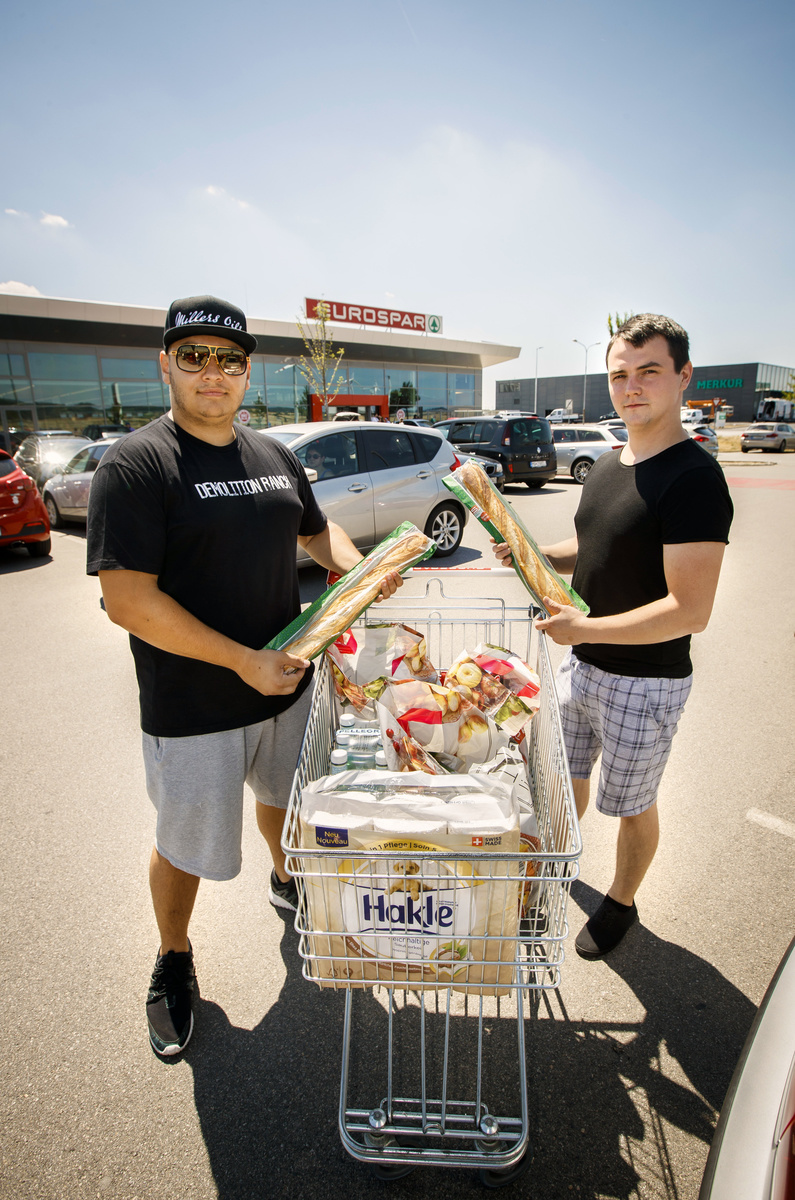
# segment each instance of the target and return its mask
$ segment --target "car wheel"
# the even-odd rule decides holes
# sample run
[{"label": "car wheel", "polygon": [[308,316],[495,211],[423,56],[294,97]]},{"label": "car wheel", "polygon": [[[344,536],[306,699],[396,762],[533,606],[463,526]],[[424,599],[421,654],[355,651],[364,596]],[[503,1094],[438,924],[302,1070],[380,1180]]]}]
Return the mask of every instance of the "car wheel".
[{"label": "car wheel", "polygon": [[56,503],[51,495],[47,494],[44,498],[44,502],[51,528],[56,529],[62,528],[64,523]]},{"label": "car wheel", "polygon": [[27,543],[26,548],[31,558],[41,558],[49,556],[51,551],[51,539],[48,538],[44,541]]},{"label": "car wheel", "polygon": [[458,547],[462,540],[464,524],[460,510],[456,506],[449,504],[440,504],[431,514],[425,526],[425,534],[434,540],[437,546],[436,555],[440,557],[450,556]]},{"label": "car wheel", "polygon": [[571,469],[572,476],[577,483],[583,484],[587,476],[593,465],[591,461],[586,459],[582,459],[575,462]]},{"label": "car wheel", "polygon": [[787,448],[787,444],[786,439],[782,439],[782,440],[778,448],[780,452],[785,453]]},{"label": "car wheel", "polygon": [[743,454],[748,453],[748,448],[744,446],[741,446],[741,451]]}]

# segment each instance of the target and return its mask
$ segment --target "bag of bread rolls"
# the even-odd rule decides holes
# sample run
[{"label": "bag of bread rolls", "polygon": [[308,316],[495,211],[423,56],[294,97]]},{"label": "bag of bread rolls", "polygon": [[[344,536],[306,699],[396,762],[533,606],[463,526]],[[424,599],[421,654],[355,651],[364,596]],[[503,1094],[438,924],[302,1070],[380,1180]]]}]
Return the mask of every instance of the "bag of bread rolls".
[{"label": "bag of bread rolls", "polygon": [[382,741],[385,747],[406,734],[430,753],[443,752],[464,763],[481,762],[493,757],[497,750],[508,742],[508,734],[498,729],[492,720],[469,701],[465,699],[457,689],[413,680],[388,681],[379,699],[378,714],[381,724]]},{"label": "bag of bread rolls", "polygon": [[509,650],[489,643],[482,643],[470,654],[465,651],[458,656],[445,674],[444,685],[454,687],[466,699],[477,706],[479,710],[492,718],[497,726],[515,739],[519,736],[540,706],[540,680],[536,672]]},{"label": "bag of bread rolls", "polygon": [[374,718],[374,702],[380,695],[387,679],[418,678],[428,682],[438,682],[438,673],[428,659],[426,642],[422,634],[400,623],[382,623],[356,627],[347,630],[328,647],[326,654],[330,662],[336,692],[342,703],[351,703],[360,716]]},{"label": "bag of bread rolls", "polygon": [[585,603],[561,577],[542,553],[530,534],[480,466],[469,459],[451,475],[442,479],[445,486],[464,503],[496,541],[507,543],[511,550],[514,569],[539,607],[544,608],[544,596],[564,605],[573,605],[587,614],[590,610]]}]

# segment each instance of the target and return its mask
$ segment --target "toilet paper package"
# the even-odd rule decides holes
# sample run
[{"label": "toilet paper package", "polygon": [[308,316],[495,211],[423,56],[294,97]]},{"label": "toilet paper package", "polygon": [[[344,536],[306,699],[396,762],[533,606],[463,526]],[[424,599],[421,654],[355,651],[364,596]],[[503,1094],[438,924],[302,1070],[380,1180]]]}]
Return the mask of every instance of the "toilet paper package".
[{"label": "toilet paper package", "polygon": [[[487,776],[407,774],[384,771],[348,771],[309,783],[301,793],[301,845],[306,849],[333,849],[344,854],[301,858],[307,905],[308,951],[320,985],[366,987],[379,981],[413,987],[453,986],[454,990],[498,995],[507,992],[513,982],[522,862],[519,807],[510,784]],[[475,855],[466,861],[455,853]]]}]

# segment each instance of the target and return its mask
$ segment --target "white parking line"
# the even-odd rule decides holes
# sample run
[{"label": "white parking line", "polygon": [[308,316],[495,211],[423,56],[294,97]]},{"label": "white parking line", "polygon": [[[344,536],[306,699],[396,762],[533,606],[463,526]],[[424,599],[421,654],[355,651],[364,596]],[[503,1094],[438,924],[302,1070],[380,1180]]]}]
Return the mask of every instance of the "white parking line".
[{"label": "white parking line", "polygon": [[795,839],[795,824],[788,822],[773,815],[757,809],[750,809],[746,815],[747,819],[763,827],[771,829],[788,837]]}]

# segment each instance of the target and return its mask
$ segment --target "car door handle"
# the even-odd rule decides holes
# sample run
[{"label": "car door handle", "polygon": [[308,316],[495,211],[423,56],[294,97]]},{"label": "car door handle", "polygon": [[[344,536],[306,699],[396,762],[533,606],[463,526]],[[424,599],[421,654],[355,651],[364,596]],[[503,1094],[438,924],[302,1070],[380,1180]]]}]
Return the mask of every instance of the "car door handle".
[{"label": "car door handle", "polygon": [[424,479],[430,477],[431,472],[426,470],[425,471],[421,471],[417,473],[417,478]]},{"label": "car door handle", "polygon": [[357,493],[362,491],[367,490],[367,485],[363,483],[354,483],[349,486],[347,490]]}]

